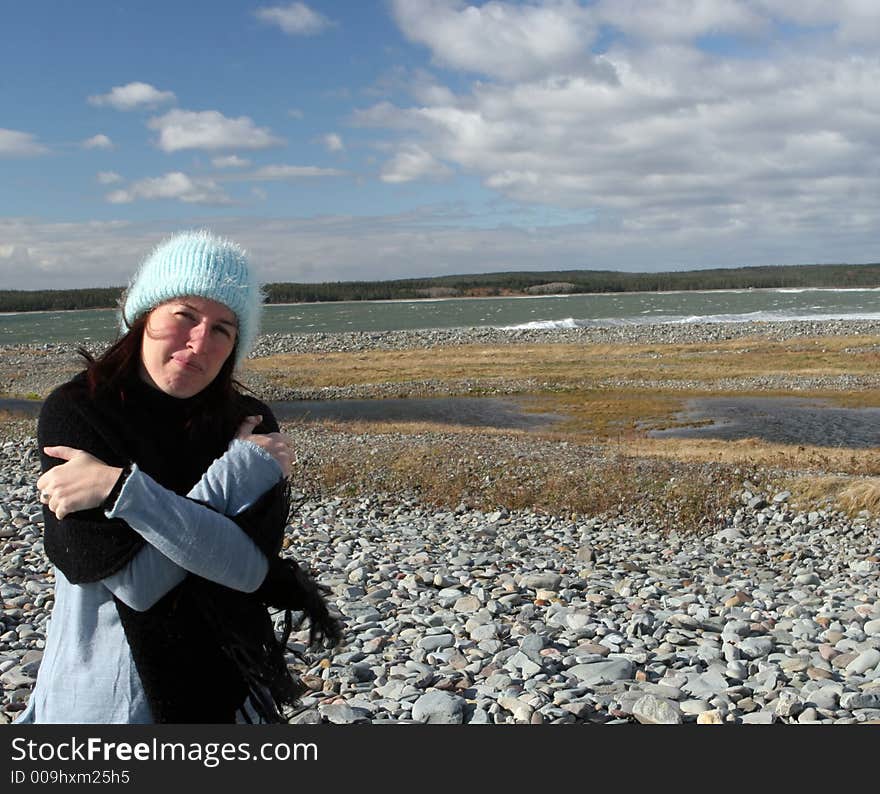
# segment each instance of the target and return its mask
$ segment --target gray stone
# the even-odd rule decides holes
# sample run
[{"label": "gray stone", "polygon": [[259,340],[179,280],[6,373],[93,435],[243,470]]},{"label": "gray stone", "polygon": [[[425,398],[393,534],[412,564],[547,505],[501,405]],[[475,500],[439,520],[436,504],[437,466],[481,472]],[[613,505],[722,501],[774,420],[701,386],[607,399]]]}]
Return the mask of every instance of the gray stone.
[{"label": "gray stone", "polygon": [[519,671],[524,678],[530,678],[542,671],[541,665],[537,664],[527,655],[520,651],[518,651],[505,661],[505,668],[511,671]]},{"label": "gray stone", "polygon": [[594,554],[590,545],[583,545],[578,550],[576,557],[578,561],[588,564],[593,562]]},{"label": "gray stone", "polygon": [[573,675],[585,684],[590,686],[617,681],[632,679],[634,674],[634,666],[631,660],[618,658],[579,664],[568,669],[567,673]]},{"label": "gray stone", "polygon": [[553,590],[557,590],[563,578],[558,574],[547,572],[525,574],[520,580],[520,587],[531,589]]},{"label": "gray stone", "polygon": [[797,694],[787,690],[783,690],[773,702],[773,710],[779,717],[793,717],[798,715],[804,707]]},{"label": "gray stone", "polygon": [[475,707],[467,722],[470,725],[483,725],[492,724],[492,721],[488,712],[481,707]]},{"label": "gray stone", "polygon": [[847,710],[862,709],[880,709],[880,692],[845,692],[840,697],[840,707]]},{"label": "gray stone", "polygon": [[755,659],[765,656],[771,652],[775,645],[774,641],[771,637],[763,636],[749,637],[742,640],[738,645],[740,651],[747,659]]},{"label": "gray stone", "polygon": [[464,613],[470,613],[478,611],[482,606],[480,599],[472,595],[468,595],[457,599],[452,607],[454,611]]},{"label": "gray stone", "polygon": [[773,724],[777,721],[778,717],[773,711],[766,710],[762,710],[745,714],[740,718],[742,723],[747,724],[766,725]]},{"label": "gray stone", "polygon": [[470,631],[470,638],[476,642],[480,642],[486,640],[496,639],[498,636],[498,629],[495,623],[489,623],[476,626]]},{"label": "gray stone", "polygon": [[20,667],[16,666],[3,673],[0,677],[0,683],[7,689],[17,689],[23,687],[31,687],[35,682],[34,678],[24,673]]},{"label": "gray stone", "polygon": [[839,704],[842,693],[842,686],[837,684],[830,684],[812,690],[807,696],[805,693],[805,700],[814,704],[820,709],[831,710],[837,709]]},{"label": "gray stone", "polygon": [[682,724],[682,719],[681,711],[677,703],[664,698],[660,698],[650,694],[646,694],[637,700],[632,707],[632,714],[641,724]]},{"label": "gray stone", "polygon": [[435,724],[462,724],[465,702],[463,698],[441,691],[430,691],[421,696],[413,705],[412,712],[412,718],[417,722]]},{"label": "gray stone", "polygon": [[454,636],[450,634],[438,634],[423,637],[418,643],[418,647],[428,652],[434,651],[454,646],[455,642]]},{"label": "gray stone", "polygon": [[517,698],[513,697],[502,696],[498,698],[498,705],[511,713],[517,722],[526,723],[530,722],[534,713],[534,707]]},{"label": "gray stone", "polygon": [[691,715],[697,715],[712,710],[712,706],[705,700],[701,699],[687,699],[682,701],[678,704],[682,714]]},{"label": "gray stone", "polygon": [[713,667],[703,674],[688,674],[687,682],[680,688],[696,698],[711,699],[711,697],[725,690],[728,686],[728,682],[724,675],[717,667]]},{"label": "gray stone", "polygon": [[309,708],[293,716],[289,721],[290,724],[300,725],[311,724],[320,724],[322,721],[321,715],[317,709],[313,708]]},{"label": "gray stone", "polygon": [[847,674],[852,675],[861,675],[874,668],[880,664],[880,650],[873,647],[862,652],[852,661],[845,668]]},{"label": "gray stone", "polygon": [[319,713],[330,722],[334,724],[354,724],[360,722],[368,722],[371,715],[361,709],[353,708],[345,703],[333,703],[319,706]]}]

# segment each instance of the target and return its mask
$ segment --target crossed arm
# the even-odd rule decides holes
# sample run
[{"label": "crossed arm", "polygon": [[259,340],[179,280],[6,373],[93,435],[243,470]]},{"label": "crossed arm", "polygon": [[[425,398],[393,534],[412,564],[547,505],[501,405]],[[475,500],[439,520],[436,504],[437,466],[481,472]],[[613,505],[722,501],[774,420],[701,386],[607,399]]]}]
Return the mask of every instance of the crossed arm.
[{"label": "crossed arm", "polygon": [[[278,433],[252,435],[260,417],[246,419],[225,453],[214,462],[185,498],[165,488],[134,466],[115,504],[105,512],[105,517],[122,519],[148,542],[122,569],[102,580],[111,592],[135,610],[145,610],[182,581],[189,572],[247,593],[260,587],[268,567],[267,560],[250,538],[228,517],[243,511],[290,470],[290,452],[286,440]],[[46,454],[67,461],[46,471],[37,482],[48,508],[61,520],[69,513],[101,506],[122,470],[109,466],[85,451],[67,447],[45,447]]]}]

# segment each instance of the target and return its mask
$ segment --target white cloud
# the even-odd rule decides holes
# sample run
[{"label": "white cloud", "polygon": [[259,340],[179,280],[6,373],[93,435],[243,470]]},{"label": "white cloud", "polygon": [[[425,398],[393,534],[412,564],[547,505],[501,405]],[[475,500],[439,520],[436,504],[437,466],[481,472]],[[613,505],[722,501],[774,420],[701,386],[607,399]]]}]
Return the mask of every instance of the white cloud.
[{"label": "white cloud", "polygon": [[[428,42],[436,62],[472,68],[487,76],[466,84],[459,77],[439,85],[439,74],[416,82],[411,105],[383,102],[354,113],[354,123],[384,130],[397,140],[393,155],[380,172],[384,181],[404,181],[431,176],[438,166],[480,178],[486,187],[517,202],[583,210],[595,217],[591,239],[596,243],[601,227],[604,250],[615,251],[611,238],[654,234],[675,248],[657,249],[657,269],[690,259],[688,240],[700,249],[715,229],[720,241],[738,240],[738,251],[754,250],[758,240],[767,241],[763,251],[808,250],[802,242],[809,238],[822,251],[829,247],[818,238],[855,225],[858,219],[880,217],[880,93],[880,57],[841,46],[839,32],[861,16],[835,11],[835,30],[823,38],[811,29],[801,39],[790,31],[782,44],[768,36],[786,6],[793,15],[798,7],[779,0],[744,0],[738,3],[604,0],[582,9],[598,24],[612,25],[628,35],[610,38],[603,58],[615,80],[575,64],[543,62],[524,43],[526,68],[506,67],[499,47],[493,52],[459,52],[471,30],[484,29],[489,44],[520,29],[512,23],[538,11],[538,6],[488,3],[476,9],[458,3],[422,0],[393,6],[405,35]],[[752,39],[747,56],[702,50],[699,37],[713,32]],[[570,2],[545,2],[541,8],[571,18],[577,16]],[[817,3],[801,13],[816,20],[823,11]]]},{"label": "white cloud", "polygon": [[261,20],[278,26],[283,32],[293,35],[313,35],[321,32],[331,25],[331,21],[302,2],[295,2],[287,6],[279,6],[260,8],[255,11],[255,15]]},{"label": "white cloud", "polygon": [[148,252],[155,244],[153,233],[142,238],[124,221],[92,221],[81,223],[60,222],[52,223],[33,219],[0,217],[0,237],[5,243],[0,251],[0,283],[12,289],[52,289],[120,285],[125,284],[138,262],[138,252]]},{"label": "white cloud", "polygon": [[258,181],[291,181],[306,178],[334,176],[340,176],[346,174],[342,170],[309,166],[300,166],[277,164],[260,167],[253,172],[242,175],[242,179]]},{"label": "white cloud", "polygon": [[127,204],[139,199],[153,200],[162,199],[171,199],[189,203],[216,205],[221,204],[228,204],[232,201],[215,182],[209,179],[193,178],[181,172],[171,172],[159,177],[144,179],[133,183],[126,188],[114,191],[107,195],[107,201],[114,204]]},{"label": "white cloud", "polygon": [[118,173],[111,171],[99,172],[96,177],[99,184],[106,185],[114,184],[122,181],[122,177]]},{"label": "white cloud", "polygon": [[110,138],[103,134],[98,134],[81,142],[82,147],[88,149],[113,149],[113,144]]},{"label": "white cloud", "polygon": [[304,118],[304,114],[302,110],[294,108],[287,111],[287,115],[292,118],[299,119]]},{"label": "white cloud", "polygon": [[322,136],[321,141],[328,151],[333,152],[339,152],[344,150],[344,145],[341,137],[336,133],[329,133]]},{"label": "white cloud", "polygon": [[480,6],[468,5],[452,0],[391,0],[392,13],[403,33],[412,41],[426,45],[431,51],[434,61],[440,65],[504,79],[520,79],[559,72],[576,67],[595,69],[595,60],[590,54],[590,48],[596,36],[596,27],[592,12],[572,0],[522,5],[504,2],[489,2]]},{"label": "white cloud", "polygon": [[234,155],[217,157],[212,159],[212,165],[216,168],[224,169],[229,168],[240,168],[249,166],[251,162],[250,160]]},{"label": "white cloud", "polygon": [[[452,273],[573,268],[644,270],[807,262],[876,262],[876,213],[866,216],[864,210],[876,206],[872,197],[863,197],[858,206],[838,206],[829,216],[810,223],[797,213],[787,217],[761,202],[751,211],[758,222],[748,224],[746,214],[719,213],[711,206],[702,214],[689,215],[685,227],[675,208],[648,216],[633,215],[627,220],[605,218],[563,225],[531,226],[522,220],[490,224],[478,215],[449,212],[449,208],[425,208],[398,215],[299,218],[215,217],[209,222],[214,231],[238,242],[250,253],[262,281],[320,281],[401,278]],[[7,258],[0,255],[0,283],[18,289],[123,285],[142,258],[173,231],[206,224],[203,216],[176,215],[169,223],[115,222],[52,223],[28,219],[0,218],[0,235]]]},{"label": "white cloud", "polygon": [[0,157],[9,157],[30,156],[44,154],[49,151],[47,147],[37,141],[33,134],[9,129],[0,128]]},{"label": "white cloud", "polygon": [[728,0],[600,0],[593,9],[596,22],[614,26],[617,30],[653,41],[682,41],[708,34],[741,34],[754,35],[764,32],[769,28],[770,20],[749,6],[748,2],[732,2]]},{"label": "white cloud", "polygon": [[875,44],[880,32],[880,5],[872,0],[836,0],[832,3],[825,0],[748,0],[750,5],[758,12],[799,25],[810,26],[834,26],[837,40],[846,43],[856,43]]},{"label": "white cloud", "polygon": [[176,100],[175,93],[168,91],[162,91],[149,84],[141,82],[132,82],[125,85],[113,87],[108,93],[100,95],[93,95],[88,97],[88,102],[95,106],[109,106],[121,111],[126,111],[141,108],[148,108]]},{"label": "white cloud", "polygon": [[423,179],[442,179],[452,174],[449,168],[436,160],[430,153],[416,145],[409,145],[395,155],[384,167],[381,174],[382,181],[390,183],[400,183]]},{"label": "white cloud", "polygon": [[198,149],[213,150],[234,148],[245,149],[261,149],[283,144],[283,140],[273,135],[269,129],[257,127],[249,117],[228,118],[217,111],[205,111],[199,112],[175,109],[161,116],[150,119],[148,126],[159,133],[157,146],[167,153],[188,149]]}]

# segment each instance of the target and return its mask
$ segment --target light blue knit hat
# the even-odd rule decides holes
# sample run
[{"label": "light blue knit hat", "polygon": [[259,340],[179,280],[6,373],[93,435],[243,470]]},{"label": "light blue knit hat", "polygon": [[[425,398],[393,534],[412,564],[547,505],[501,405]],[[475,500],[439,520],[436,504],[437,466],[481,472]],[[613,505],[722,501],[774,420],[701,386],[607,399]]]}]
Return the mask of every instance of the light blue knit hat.
[{"label": "light blue knit hat", "polygon": [[216,236],[205,229],[180,233],[162,242],[142,264],[133,276],[122,300],[120,321],[123,333],[140,316],[166,301],[183,296],[198,296],[220,302],[235,313],[238,323],[238,344],[236,354],[237,365],[249,354],[258,333],[260,309],[262,298],[259,286],[243,249],[234,243]]}]

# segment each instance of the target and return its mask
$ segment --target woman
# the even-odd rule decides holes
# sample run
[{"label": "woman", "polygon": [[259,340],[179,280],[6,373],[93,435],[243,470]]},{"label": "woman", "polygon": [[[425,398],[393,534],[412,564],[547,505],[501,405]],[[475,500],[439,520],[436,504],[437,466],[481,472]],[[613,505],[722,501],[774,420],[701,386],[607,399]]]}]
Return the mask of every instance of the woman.
[{"label": "woman", "polygon": [[[260,305],[259,289],[243,250],[206,232],[182,233],[162,243],[136,272],[122,303],[123,336],[97,360],[86,354],[88,369],[54,391],[43,404],[38,426],[43,474],[36,483],[44,506],[45,550],[56,571],[55,602],[43,660],[28,707],[17,722],[110,723],[280,721],[282,707],[295,701],[302,689],[286,667],[284,652],[293,609],[310,618],[311,640],[339,641],[339,629],[313,582],[291,561],[279,557],[289,504],[286,482],[292,455],[267,405],[236,390],[233,367],[245,358],[256,336]],[[268,606],[286,609],[284,640],[277,640]]]}]

